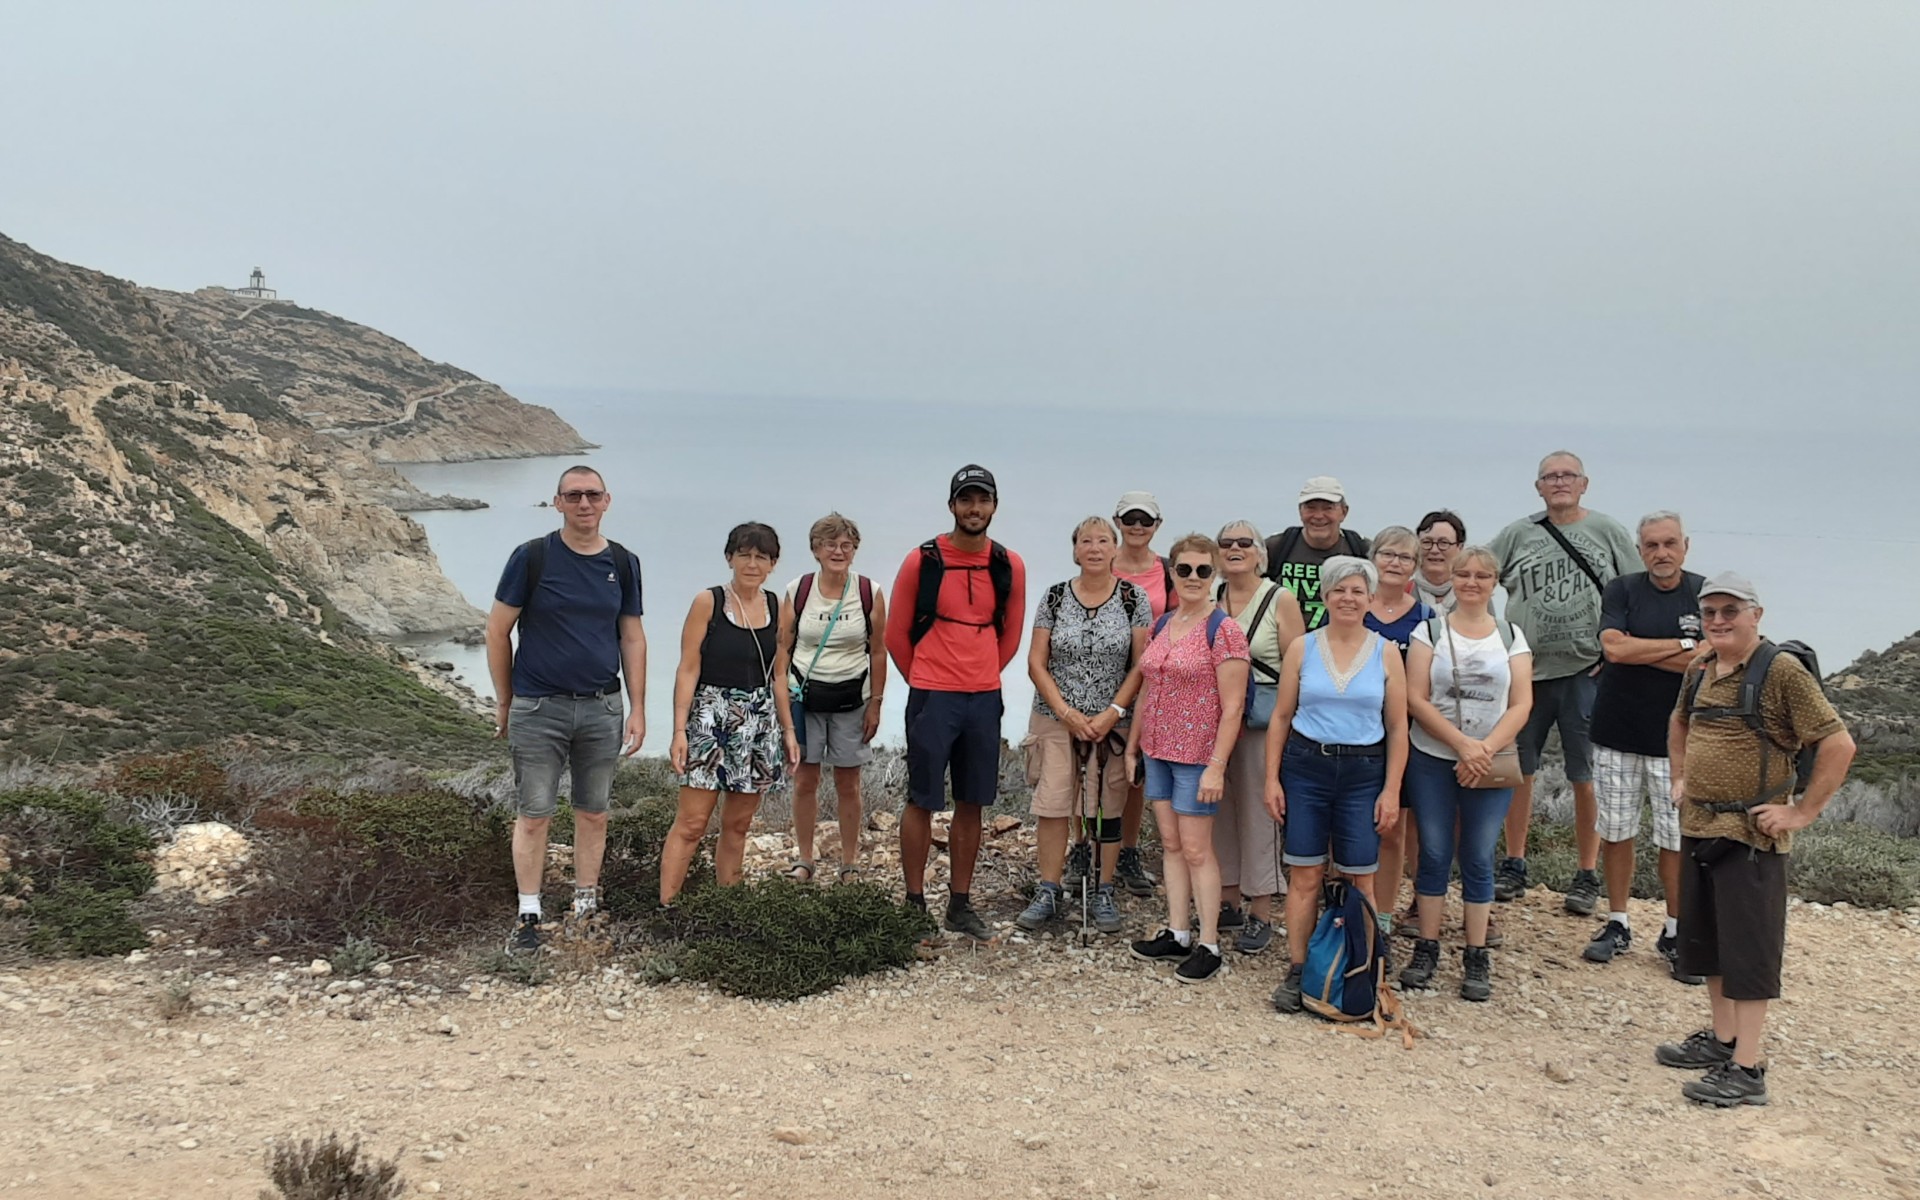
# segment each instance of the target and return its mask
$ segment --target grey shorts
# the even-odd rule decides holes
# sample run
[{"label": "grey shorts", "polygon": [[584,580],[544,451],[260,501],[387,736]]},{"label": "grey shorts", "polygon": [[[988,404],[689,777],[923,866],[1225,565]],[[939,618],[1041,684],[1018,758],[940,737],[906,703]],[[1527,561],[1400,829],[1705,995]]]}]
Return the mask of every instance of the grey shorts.
[{"label": "grey shorts", "polygon": [[540,820],[554,816],[562,773],[571,768],[571,805],[580,812],[605,813],[609,806],[611,784],[618,761],[624,726],[623,697],[615,695],[580,697],[566,695],[512,698],[507,731],[517,791],[517,815]]},{"label": "grey shorts", "polygon": [[834,768],[863,766],[871,760],[871,745],[863,741],[865,709],[831,714],[796,710],[796,715],[805,717],[802,762]]},{"label": "grey shorts", "polygon": [[1566,777],[1570,783],[1588,783],[1593,779],[1589,730],[1592,709],[1598,680],[1585,670],[1575,675],[1558,679],[1533,681],[1531,714],[1516,740],[1523,775],[1529,778],[1536,774],[1549,733],[1558,726],[1564,756]]}]

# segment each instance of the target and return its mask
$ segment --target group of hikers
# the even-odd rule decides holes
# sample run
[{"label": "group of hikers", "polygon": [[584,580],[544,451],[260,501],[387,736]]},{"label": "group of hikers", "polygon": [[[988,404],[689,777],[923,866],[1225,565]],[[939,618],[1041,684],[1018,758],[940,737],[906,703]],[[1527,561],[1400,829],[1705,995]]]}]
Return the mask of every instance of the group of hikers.
[{"label": "group of hikers", "polygon": [[[1667,917],[1654,943],[1672,979],[1707,987],[1711,1025],[1654,1051],[1661,1064],[1707,1072],[1683,1088],[1688,1099],[1724,1106],[1767,1102],[1761,1039],[1768,1002],[1779,996],[1791,832],[1812,822],[1844,779],[1854,745],[1796,644],[1763,639],[1759,593],[1745,576],[1687,572],[1688,540],[1679,514],[1654,510],[1632,531],[1582,503],[1589,484],[1579,456],[1561,449],[1542,459],[1533,486],[1545,507],[1476,544],[1459,515],[1444,508],[1365,538],[1346,528],[1348,500],[1338,479],[1317,475],[1299,490],[1299,523],[1269,537],[1244,519],[1155,548],[1163,517],[1153,494],[1134,490],[1069,530],[1076,574],[1039,594],[1025,656],[1035,695],[1022,745],[1037,831],[1038,882],[1016,925],[1042,930],[1084,896],[1082,918],[1104,934],[1124,929],[1119,894],[1166,898],[1164,926],[1129,950],[1192,985],[1218,977],[1227,943],[1243,957],[1264,953],[1283,924],[1288,967],[1271,1000],[1282,1013],[1302,1010],[1308,945],[1324,898],[1356,891],[1387,931],[1412,937],[1401,988],[1430,989],[1442,972],[1448,884],[1457,869],[1463,908],[1458,994],[1487,1001],[1501,937],[1493,906],[1525,893],[1533,784],[1548,737],[1557,731],[1574,800],[1578,869],[1562,901],[1570,914],[1606,913],[1583,956],[1604,965],[1633,945],[1628,899],[1643,809],[1650,810]],[[1000,502],[994,474],[970,463],[949,479],[951,528],[909,552],[887,589],[854,570],[860,529],[837,512],[813,522],[807,542],[817,565],[777,593],[766,586],[782,556],[776,530],[755,521],[733,527],[723,547],[731,578],[696,595],[682,625],[669,758],[683,785],[661,860],[660,901],[673,904],[718,807],[717,879],[736,883],[761,794],[791,782],[797,856],[791,875],[812,881],[823,769],[830,769],[838,812],[839,878],[859,873],[862,779],[890,677],[906,680],[907,801],[898,826],[906,903],[924,908],[934,815],[952,807],[944,929],[977,940],[993,936],[971,897],[985,810],[999,797],[1003,673],[1019,652],[1028,607],[1025,562],[987,534]],[[520,896],[510,949],[539,950],[547,835],[564,771],[572,775],[574,914],[595,912],[613,767],[645,739],[645,653],[638,558],[599,532],[612,495],[591,466],[564,472],[554,500],[564,526],[513,550],[488,622],[488,662],[519,789],[513,853]],[[1149,805],[1163,853],[1160,881],[1147,872],[1139,839]]]}]

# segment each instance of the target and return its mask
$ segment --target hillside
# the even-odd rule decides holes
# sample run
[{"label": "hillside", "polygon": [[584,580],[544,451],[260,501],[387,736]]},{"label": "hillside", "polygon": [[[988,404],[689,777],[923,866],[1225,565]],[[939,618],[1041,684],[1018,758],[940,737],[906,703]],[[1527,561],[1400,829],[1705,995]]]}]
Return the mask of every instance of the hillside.
[{"label": "hillside", "polygon": [[1860,747],[1852,777],[1865,783],[1886,784],[1920,778],[1920,633],[1914,633],[1882,651],[1870,651],[1827,679],[1829,694],[1846,717]]}]

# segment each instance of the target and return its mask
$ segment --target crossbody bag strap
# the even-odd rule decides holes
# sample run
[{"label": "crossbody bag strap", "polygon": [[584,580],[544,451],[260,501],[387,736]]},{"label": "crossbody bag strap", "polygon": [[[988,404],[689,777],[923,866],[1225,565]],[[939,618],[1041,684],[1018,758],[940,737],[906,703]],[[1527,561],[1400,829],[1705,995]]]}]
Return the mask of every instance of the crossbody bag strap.
[{"label": "crossbody bag strap", "polygon": [[1277,683],[1280,674],[1277,669],[1251,655],[1251,642],[1257,631],[1259,624],[1269,610],[1277,593],[1280,589],[1280,585],[1274,582],[1268,589],[1256,608],[1252,619],[1247,628],[1250,667],[1261,671]]},{"label": "crossbody bag strap", "polygon": [[1569,541],[1552,523],[1550,516],[1544,516],[1536,524],[1543,528],[1574,560],[1600,593],[1604,593],[1605,588],[1596,570],[1584,554]]},{"label": "crossbody bag strap", "polygon": [[1449,662],[1453,685],[1453,695],[1456,711],[1456,727],[1464,734],[1464,707],[1460,681],[1457,645],[1448,615],[1442,615],[1439,620],[1445,630],[1449,646]]},{"label": "crossbody bag strap", "polygon": [[[846,599],[846,590],[843,586],[843,592],[832,608],[827,619],[827,624],[812,656],[806,672],[799,676],[803,685],[808,681],[824,649],[826,641],[830,639],[832,631]],[[796,630],[801,615],[796,612]]]}]

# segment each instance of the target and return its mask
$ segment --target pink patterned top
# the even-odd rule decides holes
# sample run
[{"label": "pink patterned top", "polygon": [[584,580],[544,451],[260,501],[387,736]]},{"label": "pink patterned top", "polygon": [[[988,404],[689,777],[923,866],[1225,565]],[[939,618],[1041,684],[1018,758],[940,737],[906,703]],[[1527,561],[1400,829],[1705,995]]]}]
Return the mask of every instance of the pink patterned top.
[{"label": "pink patterned top", "polygon": [[1211,760],[1222,712],[1216,668],[1228,659],[1249,659],[1248,643],[1241,627],[1230,618],[1222,619],[1211,647],[1207,643],[1205,620],[1198,622],[1175,643],[1165,629],[1152,638],[1140,661],[1144,686],[1136,718],[1142,722],[1141,749],[1146,755],[1170,762],[1203,765]]}]

